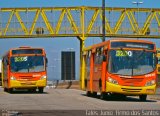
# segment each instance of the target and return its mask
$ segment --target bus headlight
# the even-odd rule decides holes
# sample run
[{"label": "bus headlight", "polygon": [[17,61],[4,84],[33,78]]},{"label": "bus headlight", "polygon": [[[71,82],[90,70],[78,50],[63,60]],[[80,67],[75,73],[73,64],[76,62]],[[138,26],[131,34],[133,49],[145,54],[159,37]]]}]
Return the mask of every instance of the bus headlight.
[{"label": "bus headlight", "polygon": [[15,80],[17,79],[13,76],[11,76],[10,80]]},{"label": "bus headlight", "polygon": [[108,82],[115,84],[118,84],[118,81],[110,77],[108,77]]},{"label": "bus headlight", "polygon": [[46,74],[45,76],[44,74],[40,79],[42,80],[47,78]]},{"label": "bus headlight", "polygon": [[151,80],[151,81],[146,82],[145,86],[150,86],[155,84],[156,83],[155,80]]}]

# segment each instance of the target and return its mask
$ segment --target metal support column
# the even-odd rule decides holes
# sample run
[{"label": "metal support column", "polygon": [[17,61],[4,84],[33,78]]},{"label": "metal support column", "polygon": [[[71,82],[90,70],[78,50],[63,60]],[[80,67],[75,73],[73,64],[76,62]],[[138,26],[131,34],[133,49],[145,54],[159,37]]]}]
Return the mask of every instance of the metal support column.
[{"label": "metal support column", "polygon": [[82,33],[82,37],[80,37],[79,41],[80,39],[80,86],[83,91],[85,88],[85,60],[82,53],[83,53],[83,50],[85,46],[85,37],[86,39],[85,34],[85,22],[84,24],[85,18],[85,7],[82,7],[81,14],[81,25]]},{"label": "metal support column", "polygon": [[83,91],[85,88],[85,66],[86,68],[85,63],[85,58],[84,58],[82,53],[84,46],[84,40],[80,40],[80,86]]}]

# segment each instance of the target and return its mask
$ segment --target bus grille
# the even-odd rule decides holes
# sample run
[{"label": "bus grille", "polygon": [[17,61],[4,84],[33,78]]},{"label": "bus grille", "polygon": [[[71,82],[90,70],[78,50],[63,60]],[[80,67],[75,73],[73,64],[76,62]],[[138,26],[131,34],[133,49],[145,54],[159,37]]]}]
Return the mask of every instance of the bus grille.
[{"label": "bus grille", "polygon": [[28,79],[26,80],[31,80],[35,77],[29,76],[19,76],[19,78],[23,80],[23,79],[25,80]]},{"label": "bus grille", "polygon": [[21,83],[21,85],[36,85],[36,83],[34,82],[30,82],[29,81]]},{"label": "bus grille", "polygon": [[123,78],[121,77],[123,87],[124,86],[142,86],[142,84],[141,84],[143,80],[143,78]]},{"label": "bus grille", "polygon": [[127,92],[139,92],[143,89],[136,89],[126,88],[122,88],[121,87],[122,91]]}]

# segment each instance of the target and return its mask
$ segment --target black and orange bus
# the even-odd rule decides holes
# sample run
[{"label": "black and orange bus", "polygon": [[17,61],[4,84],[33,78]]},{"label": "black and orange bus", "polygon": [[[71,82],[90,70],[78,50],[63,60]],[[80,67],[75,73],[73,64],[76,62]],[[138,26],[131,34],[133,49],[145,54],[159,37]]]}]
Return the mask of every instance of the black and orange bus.
[{"label": "black and orange bus", "polygon": [[87,95],[90,96],[96,96],[100,91],[100,98],[104,99],[105,98],[109,95],[118,95],[126,97],[127,96],[139,96],[140,100],[145,101],[147,97],[148,94],[155,94],[156,88],[156,80],[157,76],[156,67],[157,62],[156,55],[156,47],[154,43],[149,41],[142,40],[120,39],[113,39],[94,45],[84,48],[83,53],[84,62],[85,66],[85,77],[84,81]]},{"label": "black and orange bus", "polygon": [[13,90],[18,89],[27,89],[32,91],[36,91],[37,88],[41,94],[42,92],[43,94],[43,90],[46,85],[47,79],[47,69],[46,71],[47,64],[47,60],[45,50],[42,48],[34,48],[26,46],[24,46],[22,47],[10,49],[3,57],[2,62],[2,76],[4,91],[13,92]]}]

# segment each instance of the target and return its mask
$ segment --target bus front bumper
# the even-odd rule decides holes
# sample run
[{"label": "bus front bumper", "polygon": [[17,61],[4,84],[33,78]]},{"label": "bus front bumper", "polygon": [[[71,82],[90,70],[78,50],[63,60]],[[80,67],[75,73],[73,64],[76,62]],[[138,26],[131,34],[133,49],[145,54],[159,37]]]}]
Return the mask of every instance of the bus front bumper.
[{"label": "bus front bumper", "polygon": [[32,88],[41,87],[45,87],[46,85],[46,79],[42,79],[44,80],[30,81],[23,81],[11,80],[10,83],[10,88]]},{"label": "bus front bumper", "polygon": [[151,94],[155,94],[156,90],[156,85],[148,86],[141,87],[127,86],[123,86],[114,84],[107,82],[106,83],[106,92],[111,93],[117,93],[127,95],[140,95],[144,94],[148,95]]}]

